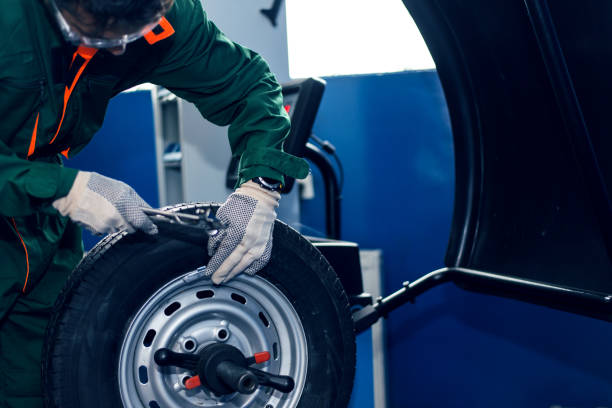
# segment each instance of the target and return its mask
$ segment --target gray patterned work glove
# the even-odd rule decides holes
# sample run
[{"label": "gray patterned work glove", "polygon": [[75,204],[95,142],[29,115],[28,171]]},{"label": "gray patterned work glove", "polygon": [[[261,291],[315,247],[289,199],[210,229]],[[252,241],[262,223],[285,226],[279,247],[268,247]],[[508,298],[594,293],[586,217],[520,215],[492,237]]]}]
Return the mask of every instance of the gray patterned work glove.
[{"label": "gray patterned work glove", "polygon": [[252,181],[248,181],[231,194],[226,201],[219,209],[216,215],[218,219],[229,226],[209,239],[208,248],[209,255],[212,256],[207,267],[207,276],[212,275],[213,283],[220,284],[228,281],[242,272],[253,275],[263,268],[270,259],[272,247],[272,235],[276,214],[275,209],[279,206],[280,193],[264,189]]},{"label": "gray patterned work glove", "polygon": [[129,186],[123,182],[106,177],[94,172],[79,171],[68,195],[62,198],[55,200],[52,204],[62,215],[70,217],[74,222],[88,229],[96,234],[103,234],[115,232],[125,228],[130,232],[140,230],[148,234],[154,234],[158,232],[157,228],[141,208],[150,206]]}]

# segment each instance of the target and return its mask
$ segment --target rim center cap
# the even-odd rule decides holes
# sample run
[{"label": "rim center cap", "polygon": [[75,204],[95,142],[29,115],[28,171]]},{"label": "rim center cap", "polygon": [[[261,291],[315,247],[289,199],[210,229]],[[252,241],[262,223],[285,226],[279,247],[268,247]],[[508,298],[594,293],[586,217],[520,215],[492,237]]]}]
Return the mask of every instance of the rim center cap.
[{"label": "rim center cap", "polygon": [[258,384],[257,377],[247,367],[246,359],[240,350],[231,345],[220,343],[216,343],[205,347],[201,352],[197,370],[199,376],[202,384],[217,394],[221,395],[225,395],[237,392],[248,394],[253,393],[256,389]]}]

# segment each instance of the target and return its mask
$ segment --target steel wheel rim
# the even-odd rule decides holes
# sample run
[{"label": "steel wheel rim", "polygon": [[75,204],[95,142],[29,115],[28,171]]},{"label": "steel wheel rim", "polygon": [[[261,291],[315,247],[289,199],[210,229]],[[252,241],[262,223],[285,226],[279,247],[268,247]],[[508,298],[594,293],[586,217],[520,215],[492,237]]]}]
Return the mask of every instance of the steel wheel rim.
[{"label": "steel wheel rim", "polygon": [[[297,406],[305,383],[308,360],[306,337],[299,317],[291,303],[281,291],[265,279],[258,276],[239,276],[223,286],[213,286],[210,280],[203,277],[205,268],[199,269],[173,279],[150,297],[136,313],[122,341],[118,370],[119,388],[123,404],[125,408],[233,407],[261,406],[268,408],[288,408]],[[197,352],[212,342],[223,342],[235,346],[248,356],[260,351],[270,351],[272,357],[270,361],[255,367],[275,374],[290,375],[295,381],[295,389],[287,395],[262,386],[251,395],[234,394],[218,397],[201,387],[195,390],[186,390],[182,383],[191,374],[186,370],[173,367],[159,367],[153,360],[154,351],[166,347],[178,352]]]}]

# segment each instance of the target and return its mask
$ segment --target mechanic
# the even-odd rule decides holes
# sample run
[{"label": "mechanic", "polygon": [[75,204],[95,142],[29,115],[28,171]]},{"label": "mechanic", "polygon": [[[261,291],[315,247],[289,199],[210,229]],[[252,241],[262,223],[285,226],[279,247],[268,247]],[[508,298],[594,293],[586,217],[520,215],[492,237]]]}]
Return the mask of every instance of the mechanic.
[{"label": "mechanic", "polygon": [[0,407],[42,407],[40,363],[45,328],[53,305],[68,276],[82,257],[81,225],[100,235],[125,228],[131,232],[155,234],[158,230],[141,209],[148,206],[129,185],[102,175],[63,167],[60,154],[68,158],[78,153],[101,127],[109,99],[124,90],[145,82],[162,85],[180,97],[194,103],[205,118],[218,125],[229,125],[229,140],[233,155],[241,157],[237,189],[218,210],[218,217],[230,227],[210,240],[208,274],[217,285],[242,272],[253,274],[265,266],[270,257],[273,227],[284,175],[301,179],[309,173],[307,163],[282,151],[282,145],[289,132],[289,118],[283,109],[280,87],[261,56],[228,40],[206,16],[198,0],[4,0],[0,21],[0,201],[0,359]]}]

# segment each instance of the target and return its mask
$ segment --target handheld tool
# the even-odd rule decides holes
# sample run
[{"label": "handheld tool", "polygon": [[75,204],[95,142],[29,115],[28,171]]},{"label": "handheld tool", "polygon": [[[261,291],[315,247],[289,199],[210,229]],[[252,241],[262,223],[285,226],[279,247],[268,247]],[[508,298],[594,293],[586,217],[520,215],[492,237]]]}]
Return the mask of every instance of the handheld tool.
[{"label": "handheld tool", "polygon": [[177,353],[167,348],[163,348],[156,351],[154,358],[157,364],[162,367],[171,366],[184,368],[192,371],[196,374],[185,382],[186,389],[194,389],[202,385],[219,395],[226,395],[236,392],[244,394],[251,394],[260,386],[270,387],[284,393],[290,393],[295,388],[295,381],[289,376],[277,375],[250,367],[251,365],[264,363],[270,359],[270,353],[266,351],[258,353],[251,357],[245,357],[239,349],[227,344],[215,343],[205,347],[199,354],[193,354]]},{"label": "handheld tool", "polygon": [[160,234],[171,236],[172,238],[196,244],[204,244],[209,237],[218,234],[219,231],[227,227],[227,225],[219,220],[212,212],[212,208],[204,209],[196,209],[194,213],[170,211],[148,208],[142,208],[143,212],[150,217],[151,221],[158,227]]}]

